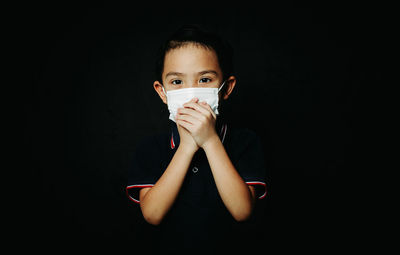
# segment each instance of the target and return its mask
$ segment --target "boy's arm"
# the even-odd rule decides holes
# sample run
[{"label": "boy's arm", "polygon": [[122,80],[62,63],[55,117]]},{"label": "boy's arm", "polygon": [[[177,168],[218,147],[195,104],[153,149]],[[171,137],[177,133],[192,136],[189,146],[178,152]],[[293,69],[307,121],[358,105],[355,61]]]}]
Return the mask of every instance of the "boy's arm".
[{"label": "boy's arm", "polygon": [[179,192],[194,154],[197,151],[192,147],[181,144],[178,148],[169,165],[163,174],[153,187],[140,189],[140,207],[145,220],[151,224],[156,225],[160,224],[162,220],[173,204]]},{"label": "boy's arm", "polygon": [[241,221],[245,220],[251,215],[255,202],[255,191],[252,186],[248,186],[237,172],[225,150],[223,145],[215,130],[216,115],[211,108],[206,102],[202,102],[198,103],[198,99],[184,104],[184,108],[178,109],[178,114],[176,119],[178,123],[188,130],[199,147],[202,147],[205,152],[219,193],[223,202],[228,210],[237,221]]},{"label": "boy's arm", "polygon": [[254,187],[247,185],[236,170],[227,154],[223,145],[218,136],[215,137],[202,146],[207,156],[215,182],[221,198],[228,210],[237,221],[242,221],[248,219],[253,209],[255,202],[255,191]]}]

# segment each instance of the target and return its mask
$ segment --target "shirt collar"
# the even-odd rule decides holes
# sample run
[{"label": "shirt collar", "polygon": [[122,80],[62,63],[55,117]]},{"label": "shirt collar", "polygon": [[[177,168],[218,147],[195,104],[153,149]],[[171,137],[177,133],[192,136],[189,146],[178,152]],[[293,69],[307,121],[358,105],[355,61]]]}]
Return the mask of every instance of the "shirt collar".
[{"label": "shirt collar", "polygon": [[[170,148],[173,149],[177,148],[179,146],[180,140],[179,133],[177,128],[177,124],[171,120],[170,119],[172,129],[170,141]],[[225,122],[217,120],[216,125],[216,129],[218,133],[222,143],[224,143],[227,131],[227,125]]]}]

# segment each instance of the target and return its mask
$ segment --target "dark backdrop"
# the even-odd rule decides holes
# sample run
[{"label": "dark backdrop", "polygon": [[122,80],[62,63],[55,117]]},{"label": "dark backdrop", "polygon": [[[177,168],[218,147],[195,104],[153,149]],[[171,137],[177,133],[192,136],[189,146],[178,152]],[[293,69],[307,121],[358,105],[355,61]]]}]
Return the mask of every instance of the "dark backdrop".
[{"label": "dark backdrop", "polygon": [[253,243],[262,251],[269,251],[270,247],[280,241],[307,247],[323,242],[332,245],[348,242],[347,236],[353,225],[346,222],[355,216],[351,209],[357,201],[348,184],[350,174],[364,162],[360,135],[361,93],[366,84],[379,80],[379,55],[376,50],[379,34],[377,19],[381,11],[373,6],[342,1],[323,4],[318,1],[299,4],[289,2],[278,4],[245,4],[237,1],[225,6],[216,6],[216,3],[166,4],[133,2],[129,4],[109,1],[71,3],[37,2],[21,6],[19,35],[24,65],[29,82],[20,88],[26,118],[23,126],[25,158],[21,160],[29,179],[24,186],[25,200],[23,217],[28,223],[18,236],[35,247],[46,248],[52,242],[74,250],[80,243],[91,249],[110,245],[129,248],[148,247],[145,237],[152,229],[141,217],[139,207],[128,200],[125,193],[129,163],[138,140],[142,137],[168,128],[168,111],[152,88],[155,51],[163,39],[181,25],[187,23],[198,23],[228,39],[235,49],[235,66],[238,83],[229,102],[229,117],[236,125],[249,127],[257,132],[263,141],[267,166],[268,197],[258,204],[254,218],[243,226],[243,233],[256,233],[258,237]]}]

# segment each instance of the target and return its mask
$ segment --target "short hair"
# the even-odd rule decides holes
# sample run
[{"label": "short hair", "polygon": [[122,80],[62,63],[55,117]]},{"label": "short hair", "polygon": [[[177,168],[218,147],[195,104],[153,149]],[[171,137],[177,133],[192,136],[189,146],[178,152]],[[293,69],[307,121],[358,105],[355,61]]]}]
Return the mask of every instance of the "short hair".
[{"label": "short hair", "polygon": [[233,49],[229,43],[216,34],[207,31],[203,29],[197,25],[190,24],[183,26],[170,36],[161,46],[157,55],[156,60],[155,74],[158,81],[162,82],[162,72],[163,74],[165,56],[170,50],[175,49],[191,44],[199,45],[208,49],[214,50],[218,59],[218,62],[222,72],[223,76],[223,80],[226,80],[229,76],[233,75],[234,70],[233,63]]}]

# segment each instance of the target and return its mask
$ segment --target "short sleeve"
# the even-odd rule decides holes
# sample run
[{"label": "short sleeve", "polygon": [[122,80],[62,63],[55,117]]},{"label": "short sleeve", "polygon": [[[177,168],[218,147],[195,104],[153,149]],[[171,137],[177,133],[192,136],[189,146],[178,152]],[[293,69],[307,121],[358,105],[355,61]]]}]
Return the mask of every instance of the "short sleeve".
[{"label": "short sleeve", "polygon": [[257,134],[250,130],[245,130],[239,133],[236,141],[237,151],[237,155],[235,155],[236,160],[234,162],[235,167],[240,175],[247,184],[255,187],[257,197],[260,199],[264,198],[267,194],[266,180],[266,172],[263,149],[262,146],[261,141]]},{"label": "short sleeve", "polygon": [[162,167],[160,154],[157,142],[154,138],[148,138],[139,143],[133,155],[128,172],[128,181],[126,189],[126,194],[130,200],[136,203],[140,203],[139,196],[139,192],[141,188],[154,186],[157,181],[160,177],[162,173],[161,174]]}]

